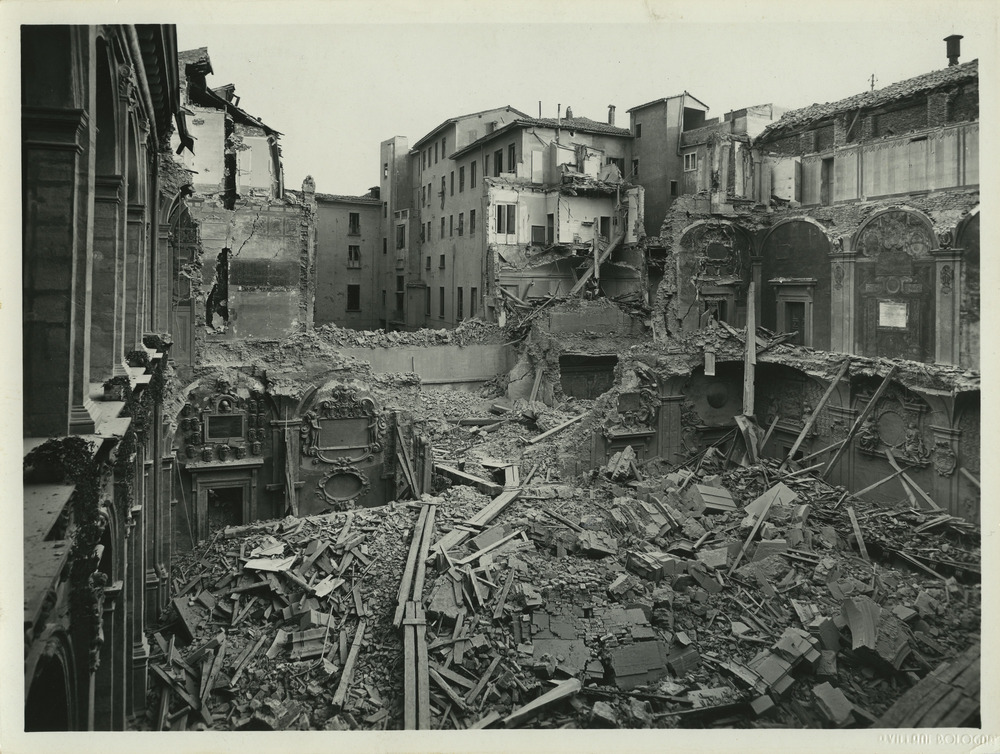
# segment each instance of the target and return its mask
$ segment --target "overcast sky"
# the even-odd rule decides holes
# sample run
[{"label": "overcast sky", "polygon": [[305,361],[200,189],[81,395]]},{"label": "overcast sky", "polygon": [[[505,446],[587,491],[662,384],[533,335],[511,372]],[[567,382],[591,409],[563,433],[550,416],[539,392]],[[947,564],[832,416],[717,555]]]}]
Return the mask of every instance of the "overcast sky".
[{"label": "overcast sky", "polygon": [[[558,104],[572,106],[574,115],[606,120],[608,104],[617,105],[617,125],[628,127],[628,107],[686,90],[710,106],[709,118],[740,107],[770,102],[792,108],[839,99],[868,89],[874,73],[876,88],[946,66],[944,36],[962,33],[962,62],[986,55],[996,39],[996,19],[990,3],[889,3],[874,1],[859,5],[826,4],[822,20],[794,20],[820,8],[806,3],[774,6],[766,21],[752,16],[741,3],[703,2],[696,17],[686,13],[651,21],[632,14],[635,22],[586,21],[591,16],[564,5],[563,20],[519,24],[446,22],[445,14],[423,14],[434,23],[338,23],[327,14],[308,25],[177,24],[179,49],[208,46],[215,74],[209,77],[210,87],[234,83],[243,108],[281,132],[286,186],[297,189],[310,173],[322,193],[360,194],[379,181],[379,141],[399,134],[412,143],[449,117],[508,104],[533,115],[555,116]],[[655,6],[666,13],[683,5]],[[830,15],[840,7],[843,21]]]}]

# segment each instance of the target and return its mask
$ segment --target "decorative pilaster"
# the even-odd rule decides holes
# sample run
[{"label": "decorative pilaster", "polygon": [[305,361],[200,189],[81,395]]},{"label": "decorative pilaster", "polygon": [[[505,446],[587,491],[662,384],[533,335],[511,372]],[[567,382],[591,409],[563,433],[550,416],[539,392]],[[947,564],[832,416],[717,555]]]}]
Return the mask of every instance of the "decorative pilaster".
[{"label": "decorative pilaster", "polygon": [[951,233],[940,236],[942,248],[930,251],[935,261],[935,362],[943,364],[959,365],[961,340],[960,335],[960,320],[962,265],[962,249],[948,248]]},{"label": "decorative pilaster", "polygon": [[851,354],[855,353],[855,327],[856,323],[855,292],[856,251],[844,251],[829,254],[831,264],[831,351]]},{"label": "decorative pilaster", "polygon": [[763,293],[762,280],[762,267],[763,257],[754,255],[751,259],[751,279],[755,293],[754,302],[748,302],[748,306],[752,304],[754,308],[755,316],[754,321],[758,323],[762,322],[762,305],[761,305]]},{"label": "decorative pilaster", "polygon": [[930,458],[932,467],[935,471],[932,498],[944,508],[950,500],[952,504],[947,512],[952,515],[964,517],[968,514],[962,509],[959,490],[960,478],[958,471],[958,457],[960,430],[930,425],[933,436],[933,446]]}]

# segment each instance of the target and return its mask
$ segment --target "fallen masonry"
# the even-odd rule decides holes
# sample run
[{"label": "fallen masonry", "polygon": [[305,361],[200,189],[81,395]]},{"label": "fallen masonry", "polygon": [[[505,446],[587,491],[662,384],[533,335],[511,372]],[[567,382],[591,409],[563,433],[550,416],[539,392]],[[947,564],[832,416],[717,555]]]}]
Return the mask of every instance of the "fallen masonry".
[{"label": "fallen masonry", "polygon": [[[158,730],[348,730],[534,728],[874,727],[979,724],[979,529],[962,520],[908,504],[873,505],[781,460],[761,458],[753,464],[711,447],[678,467],[623,451],[586,477],[564,478],[558,458],[583,439],[593,403],[577,399],[528,422],[536,404],[505,405],[503,427],[485,434],[475,425],[433,420],[439,400],[425,391],[419,420],[433,441],[436,461],[431,489],[419,498],[376,507],[259,522],[217,531],[174,566],[174,598],[152,638],[149,711],[137,727]],[[448,394],[470,416],[488,416],[497,398]]]}]

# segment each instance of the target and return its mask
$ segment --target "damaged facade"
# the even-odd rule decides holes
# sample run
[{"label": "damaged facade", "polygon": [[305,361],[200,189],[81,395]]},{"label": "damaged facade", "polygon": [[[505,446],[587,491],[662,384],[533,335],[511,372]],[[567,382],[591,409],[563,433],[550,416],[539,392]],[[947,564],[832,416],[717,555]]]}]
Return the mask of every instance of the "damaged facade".
[{"label": "damaged facade", "polygon": [[[380,184],[363,197],[284,189],[277,132],[242,109],[233,85],[210,88],[207,49],[176,53],[171,26],[28,30],[21,42],[26,62],[54,41],[70,43],[97,72],[96,111],[72,109],[91,95],[70,92],[58,118],[47,100],[25,104],[25,336],[65,342],[44,365],[25,351],[25,438],[26,464],[26,608],[26,719],[34,728],[180,730],[670,727],[860,727],[975,724],[978,720],[979,516],[978,66],[974,61],[831,104],[790,111],[764,104],[706,120],[707,107],[687,93],[630,109],[630,129],[581,117],[533,118],[508,106],[449,119],[412,145],[399,135],[380,144]],[[64,280],[72,305],[59,316],[47,315],[53,228],[63,228],[87,280]],[[94,473],[45,477],[44,435],[82,435]],[[51,164],[65,171],[60,189],[94,204],[94,236],[71,215],[40,218]],[[67,406],[57,414],[45,379],[55,371]],[[71,178],[95,149],[97,174]],[[935,698],[933,714],[911,700]]]}]

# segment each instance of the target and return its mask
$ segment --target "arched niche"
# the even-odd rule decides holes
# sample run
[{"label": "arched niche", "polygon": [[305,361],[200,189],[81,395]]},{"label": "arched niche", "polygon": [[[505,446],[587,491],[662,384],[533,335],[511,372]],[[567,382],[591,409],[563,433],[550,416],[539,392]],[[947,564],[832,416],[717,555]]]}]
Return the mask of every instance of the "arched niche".
[{"label": "arched niche", "polygon": [[694,313],[698,318],[696,326],[700,325],[707,312],[711,312],[716,318],[737,326],[745,322],[747,284],[751,278],[751,258],[754,252],[753,239],[749,233],[737,225],[724,221],[697,221],[685,229],[680,240],[679,266],[680,270],[679,281],[689,281],[690,287],[685,285],[680,294],[687,300],[695,299],[699,303]]},{"label": "arched niche", "polygon": [[878,213],[864,223],[855,235],[853,247],[856,251],[855,293],[856,297],[855,338],[861,355],[925,361],[933,360],[935,349],[935,282],[934,262],[930,252],[939,246],[930,221],[923,214],[907,208],[892,208]]},{"label": "arched niche", "polygon": [[96,81],[95,98],[96,154],[95,171],[98,176],[120,175],[119,124],[119,116],[117,104],[117,79],[115,62],[110,47],[103,38],[98,38],[96,46]]},{"label": "arched niche", "polygon": [[761,243],[761,325],[778,332],[798,332],[798,336],[791,342],[820,349],[829,349],[830,341],[831,280],[829,257],[831,245],[821,225],[810,218],[790,218],[779,223],[769,230]]},{"label": "arched niche", "polygon": [[39,651],[27,661],[28,669],[25,702],[25,732],[60,731],[77,730],[77,701],[75,678],[72,659],[73,653],[68,637],[63,632],[54,632],[39,639]]},{"label": "arched niche", "polygon": [[[755,412],[759,425],[766,429],[777,419],[769,446],[773,455],[783,457],[788,451],[826,391],[828,384],[792,367],[780,364],[758,363],[755,372]],[[843,403],[849,397],[841,394],[841,386],[837,385],[820,413],[801,447],[808,454],[812,441],[830,437],[835,433],[835,418],[830,409]]]}]

